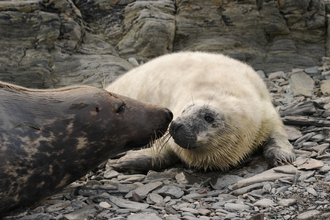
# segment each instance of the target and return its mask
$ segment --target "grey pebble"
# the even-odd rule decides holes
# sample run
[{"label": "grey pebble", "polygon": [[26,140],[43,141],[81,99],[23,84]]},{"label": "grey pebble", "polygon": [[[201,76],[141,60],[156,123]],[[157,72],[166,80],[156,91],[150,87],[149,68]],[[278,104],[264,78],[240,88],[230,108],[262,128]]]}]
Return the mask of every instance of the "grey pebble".
[{"label": "grey pebble", "polygon": [[113,203],[119,207],[129,209],[145,209],[149,207],[149,205],[145,203],[134,202],[132,201],[127,200],[120,198],[118,198],[114,196],[110,196],[109,200]]},{"label": "grey pebble", "polygon": [[327,200],[323,200],[325,201],[315,201],[316,204],[322,205],[329,204],[329,201]]},{"label": "grey pebble", "polygon": [[185,197],[187,199],[195,199],[193,200],[200,199],[208,196],[207,195],[207,194],[192,193],[189,194],[182,197]]},{"label": "grey pebble", "polygon": [[236,195],[241,195],[253,190],[254,189],[262,188],[264,185],[264,183],[257,183],[244,187],[240,188],[236,190],[232,191],[232,194],[238,196]]},{"label": "grey pebble", "polygon": [[226,203],[224,206],[225,209],[228,210],[234,210],[238,211],[249,210],[250,208],[249,206],[240,204],[232,203]]},{"label": "grey pebble", "polygon": [[168,186],[163,186],[159,191],[158,189],[158,193],[163,196],[170,196],[172,198],[180,198],[184,195],[184,191],[180,188],[175,186],[170,186],[166,185]]},{"label": "grey pebble", "polygon": [[[135,189],[134,188],[134,192],[138,194],[141,198],[142,199],[144,199],[147,195],[148,193],[157,188],[163,185],[163,183],[158,181],[156,182],[154,182],[148,183],[139,187]],[[132,191],[131,191],[124,197],[127,198],[132,198]]]},{"label": "grey pebble", "polygon": [[311,177],[311,178],[304,180],[304,182],[316,182],[316,178],[315,177]]},{"label": "grey pebble", "polygon": [[316,67],[312,67],[304,69],[304,71],[308,74],[318,74],[319,73],[318,66],[314,66]]},{"label": "grey pebble", "polygon": [[325,138],[326,137],[322,134],[318,134],[312,137],[311,138],[310,140],[315,142],[319,142],[324,140]]},{"label": "grey pebble", "polygon": [[113,170],[108,170],[104,172],[104,178],[109,179],[117,177],[119,174],[117,171]]},{"label": "grey pebble", "polygon": [[215,189],[221,189],[234,183],[235,183],[240,180],[245,179],[237,175],[224,175],[220,177],[219,177],[213,185],[211,182],[212,187]]},{"label": "grey pebble", "polygon": [[50,206],[48,207],[47,207],[45,211],[49,213],[61,210],[71,205],[71,201],[64,201]]},{"label": "grey pebble", "polygon": [[285,129],[287,133],[288,137],[288,138],[290,141],[294,141],[303,136],[302,134],[296,127],[290,126],[285,125]]},{"label": "grey pebble", "polygon": [[282,71],[279,71],[271,73],[268,75],[268,79],[271,80],[278,79],[283,76],[284,76],[284,72]]},{"label": "grey pebble", "polygon": [[315,173],[315,171],[304,171],[306,172],[301,172],[301,174],[299,178],[297,179],[300,181],[302,181],[314,175]]},{"label": "grey pebble", "polygon": [[179,209],[182,211],[191,213],[195,215],[199,214],[199,211],[195,209],[191,208],[183,207]]},{"label": "grey pebble", "polygon": [[297,219],[301,220],[305,220],[310,219],[316,216],[318,216],[322,213],[320,211],[316,210],[312,210],[310,211],[304,212],[298,215],[297,218]]},{"label": "grey pebble", "polygon": [[295,199],[281,199],[276,203],[281,206],[286,206],[284,207],[289,206],[296,204],[297,200]]},{"label": "grey pebble", "polygon": [[139,66],[139,64],[137,60],[133,57],[129,57],[131,58],[128,58],[128,62],[132,64],[132,66],[137,67]]},{"label": "grey pebble", "polygon": [[38,213],[36,214],[30,215],[17,219],[20,220],[48,220],[53,219],[53,216],[49,215],[51,214],[42,213]]},{"label": "grey pebble", "polygon": [[316,133],[314,132],[310,133],[308,133],[298,139],[294,142],[294,145],[298,145],[303,143],[309,140],[312,136],[316,135]]},{"label": "grey pebble", "polygon": [[254,203],[255,206],[264,207],[274,206],[276,203],[275,203],[270,199],[262,199]]},{"label": "grey pebble", "polygon": [[64,215],[65,218],[69,220],[83,219],[88,217],[91,214],[93,214],[97,212],[97,208],[96,210],[95,205],[90,205],[86,206],[81,209],[79,209],[69,214]]},{"label": "grey pebble", "polygon": [[315,146],[317,146],[317,143],[316,142],[308,141],[306,143],[305,141],[302,145],[302,150],[307,150]]},{"label": "grey pebble", "polygon": [[311,187],[307,187],[306,189],[308,193],[312,194],[314,196],[318,196],[318,194],[315,190],[315,189]]},{"label": "grey pebble", "polygon": [[228,219],[232,219],[237,217],[237,214],[235,213],[228,213],[225,218]]},{"label": "grey pebble", "polygon": [[127,217],[127,220],[161,220],[160,216],[159,218],[155,213],[152,213],[148,214],[132,214]]},{"label": "grey pebble", "polygon": [[149,195],[148,193],[147,201],[150,201],[147,203],[155,204],[159,204],[164,203],[164,200],[162,196],[156,193],[150,193]]},{"label": "grey pebble", "polygon": [[139,182],[143,181],[146,177],[146,175],[140,174],[137,174],[133,175],[118,175],[117,178],[121,183],[126,183]]}]

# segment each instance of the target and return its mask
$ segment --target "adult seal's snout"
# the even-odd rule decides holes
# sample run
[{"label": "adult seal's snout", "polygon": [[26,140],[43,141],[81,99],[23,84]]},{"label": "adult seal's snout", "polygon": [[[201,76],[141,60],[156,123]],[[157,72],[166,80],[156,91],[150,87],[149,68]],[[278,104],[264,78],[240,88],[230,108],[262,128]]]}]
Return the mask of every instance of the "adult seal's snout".
[{"label": "adult seal's snout", "polygon": [[168,115],[167,119],[170,123],[171,122],[173,118],[173,114],[170,109],[166,108],[167,112],[168,110]]},{"label": "adult seal's snout", "polygon": [[169,110],[160,106],[144,103],[97,88],[86,86],[69,87],[55,90],[34,90],[0,82],[0,199],[0,215],[4,214],[9,210],[19,206],[29,205],[38,200],[48,196],[81,177],[107,159],[120,153],[137,147],[141,147],[161,136],[166,131],[173,116]]}]

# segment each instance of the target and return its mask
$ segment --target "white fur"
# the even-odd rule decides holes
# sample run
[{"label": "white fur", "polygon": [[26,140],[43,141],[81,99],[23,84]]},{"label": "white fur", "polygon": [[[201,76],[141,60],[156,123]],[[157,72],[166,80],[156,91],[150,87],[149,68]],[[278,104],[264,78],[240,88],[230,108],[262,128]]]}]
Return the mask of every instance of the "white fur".
[{"label": "white fur", "polygon": [[[203,105],[209,105],[218,110],[223,116],[226,122],[237,128],[242,140],[238,140],[236,150],[228,149],[229,154],[241,154],[228,159],[235,161],[230,165],[235,165],[247,155],[251,153],[262,142],[268,139],[271,135],[275,135],[274,138],[287,139],[282,123],[271,102],[270,96],[264,83],[257,73],[249,66],[243,63],[223,55],[198,52],[181,52],[173,54],[164,55],[128,72],[106,88],[108,91],[113,92],[139,100],[156,104],[162,105],[170,109],[174,115],[174,120],[180,115],[187,105],[194,103],[200,103]],[[203,163],[203,159],[195,164],[189,160],[196,160],[211,153],[208,148],[206,152],[199,152],[195,159],[187,158],[187,152],[178,146],[171,140],[168,144],[167,148],[172,150],[184,161],[190,165],[207,168],[208,164],[200,166],[198,163]],[[286,139],[284,151],[290,152],[292,147]],[[223,169],[215,166],[222,166],[227,169],[227,165],[210,165],[209,168],[214,168]],[[205,134],[201,134],[199,138],[202,140],[206,138]]]}]

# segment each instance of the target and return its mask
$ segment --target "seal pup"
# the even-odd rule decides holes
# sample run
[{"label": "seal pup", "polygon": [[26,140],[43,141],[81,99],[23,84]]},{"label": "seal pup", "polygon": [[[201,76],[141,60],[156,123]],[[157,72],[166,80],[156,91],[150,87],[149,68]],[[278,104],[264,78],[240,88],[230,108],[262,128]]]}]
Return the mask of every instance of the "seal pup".
[{"label": "seal pup", "polygon": [[[114,167],[125,169],[160,169],[175,163],[178,158],[189,166],[207,170],[226,170],[237,165],[260,147],[263,147],[263,153],[268,163],[272,166],[293,162],[295,158],[292,146],[289,142],[282,121],[272,104],[270,95],[265,84],[256,72],[249,65],[223,55],[199,52],[180,52],[159,57],[141,66],[130,71],[108,86],[107,90],[119,93],[138,100],[163,105],[170,109],[174,115],[174,119],[170,125],[169,132],[172,137],[161,150],[145,149],[131,152],[117,161]],[[159,147],[156,143],[152,149]]]},{"label": "seal pup", "polygon": [[87,86],[80,86],[51,90],[35,90],[0,82],[0,213],[4,214],[9,210],[21,206],[28,205],[52,194],[81,177],[107,159],[122,152],[146,145],[151,140],[161,136],[165,132],[172,118],[172,114],[168,109],[155,105],[144,103],[122,96],[110,93],[105,90]]}]

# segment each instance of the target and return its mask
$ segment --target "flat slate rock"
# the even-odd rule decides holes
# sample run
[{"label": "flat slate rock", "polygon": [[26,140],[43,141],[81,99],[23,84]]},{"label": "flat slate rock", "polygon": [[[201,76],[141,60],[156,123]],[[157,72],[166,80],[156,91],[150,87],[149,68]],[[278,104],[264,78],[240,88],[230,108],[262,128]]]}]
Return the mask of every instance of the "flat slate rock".
[{"label": "flat slate rock", "polygon": [[151,214],[147,213],[149,214],[145,214],[141,213],[143,214],[132,214],[127,217],[127,220],[161,220],[161,218],[159,218],[156,214],[152,213]]},{"label": "flat slate rock", "polygon": [[53,216],[49,215],[51,214],[43,213],[38,213],[31,215],[20,218],[17,220],[48,220],[53,219]]},{"label": "flat slate rock", "polygon": [[313,219],[315,217],[320,215],[321,213],[320,211],[316,210],[312,210],[310,211],[304,212],[298,215],[297,218],[297,219],[302,220]]},{"label": "flat slate rock", "polygon": [[267,207],[276,205],[276,203],[275,203],[270,199],[262,199],[254,203],[255,206],[263,207]]},{"label": "flat slate rock", "polygon": [[323,167],[324,165],[324,163],[322,161],[313,159],[311,158],[305,158],[307,159],[298,160],[293,163],[296,164],[299,170],[302,169],[307,170],[318,169]]},{"label": "flat slate rock", "polygon": [[91,214],[93,214],[97,212],[97,209],[96,209],[94,204],[86,206],[81,209],[79,209],[69,214],[64,215],[65,218],[69,220],[85,219],[86,218]]},{"label": "flat slate rock", "polygon": [[274,181],[281,178],[289,177],[293,177],[293,175],[289,174],[276,172],[272,169],[271,169],[262,173],[246,179],[241,180],[234,184],[232,188],[233,190],[241,188],[252,184],[257,183],[268,181]]},{"label": "flat slate rock", "polygon": [[235,183],[240,180],[245,179],[237,175],[224,175],[220,177],[219,177],[213,185],[211,181],[211,186],[215,189],[221,189],[234,183]]},{"label": "flat slate rock", "polygon": [[286,206],[290,206],[296,204],[297,200],[295,199],[280,199],[277,203],[278,205],[288,207]]},{"label": "flat slate rock", "polygon": [[294,93],[294,95],[301,95],[308,96],[312,96],[313,91],[315,83],[313,79],[307,74],[303,72],[296,72],[291,75],[289,81],[291,86]]},{"label": "flat slate rock", "polygon": [[[158,181],[156,182],[152,182],[141,186],[135,189],[134,192],[138,194],[142,199],[146,197],[148,193],[157,188],[163,185],[163,183]],[[132,192],[134,191],[130,191],[125,197],[126,198],[132,198]]]},{"label": "flat slate rock", "polygon": [[288,136],[288,139],[291,141],[297,140],[299,138],[303,136],[301,132],[296,127],[290,126],[284,126]]},{"label": "flat slate rock", "polygon": [[132,209],[145,209],[149,207],[149,204],[143,203],[135,202],[120,198],[118,198],[114,196],[110,196],[109,200],[116,205],[121,208]]},{"label": "flat slate rock", "polygon": [[224,207],[227,210],[235,210],[239,211],[248,210],[250,207],[247,205],[232,203],[226,203]]},{"label": "flat slate rock", "polygon": [[172,198],[177,198],[177,199],[182,197],[184,195],[184,191],[180,188],[175,186],[171,186],[165,185],[167,186],[164,186],[159,190],[158,191],[159,194],[163,196],[170,196]]}]

